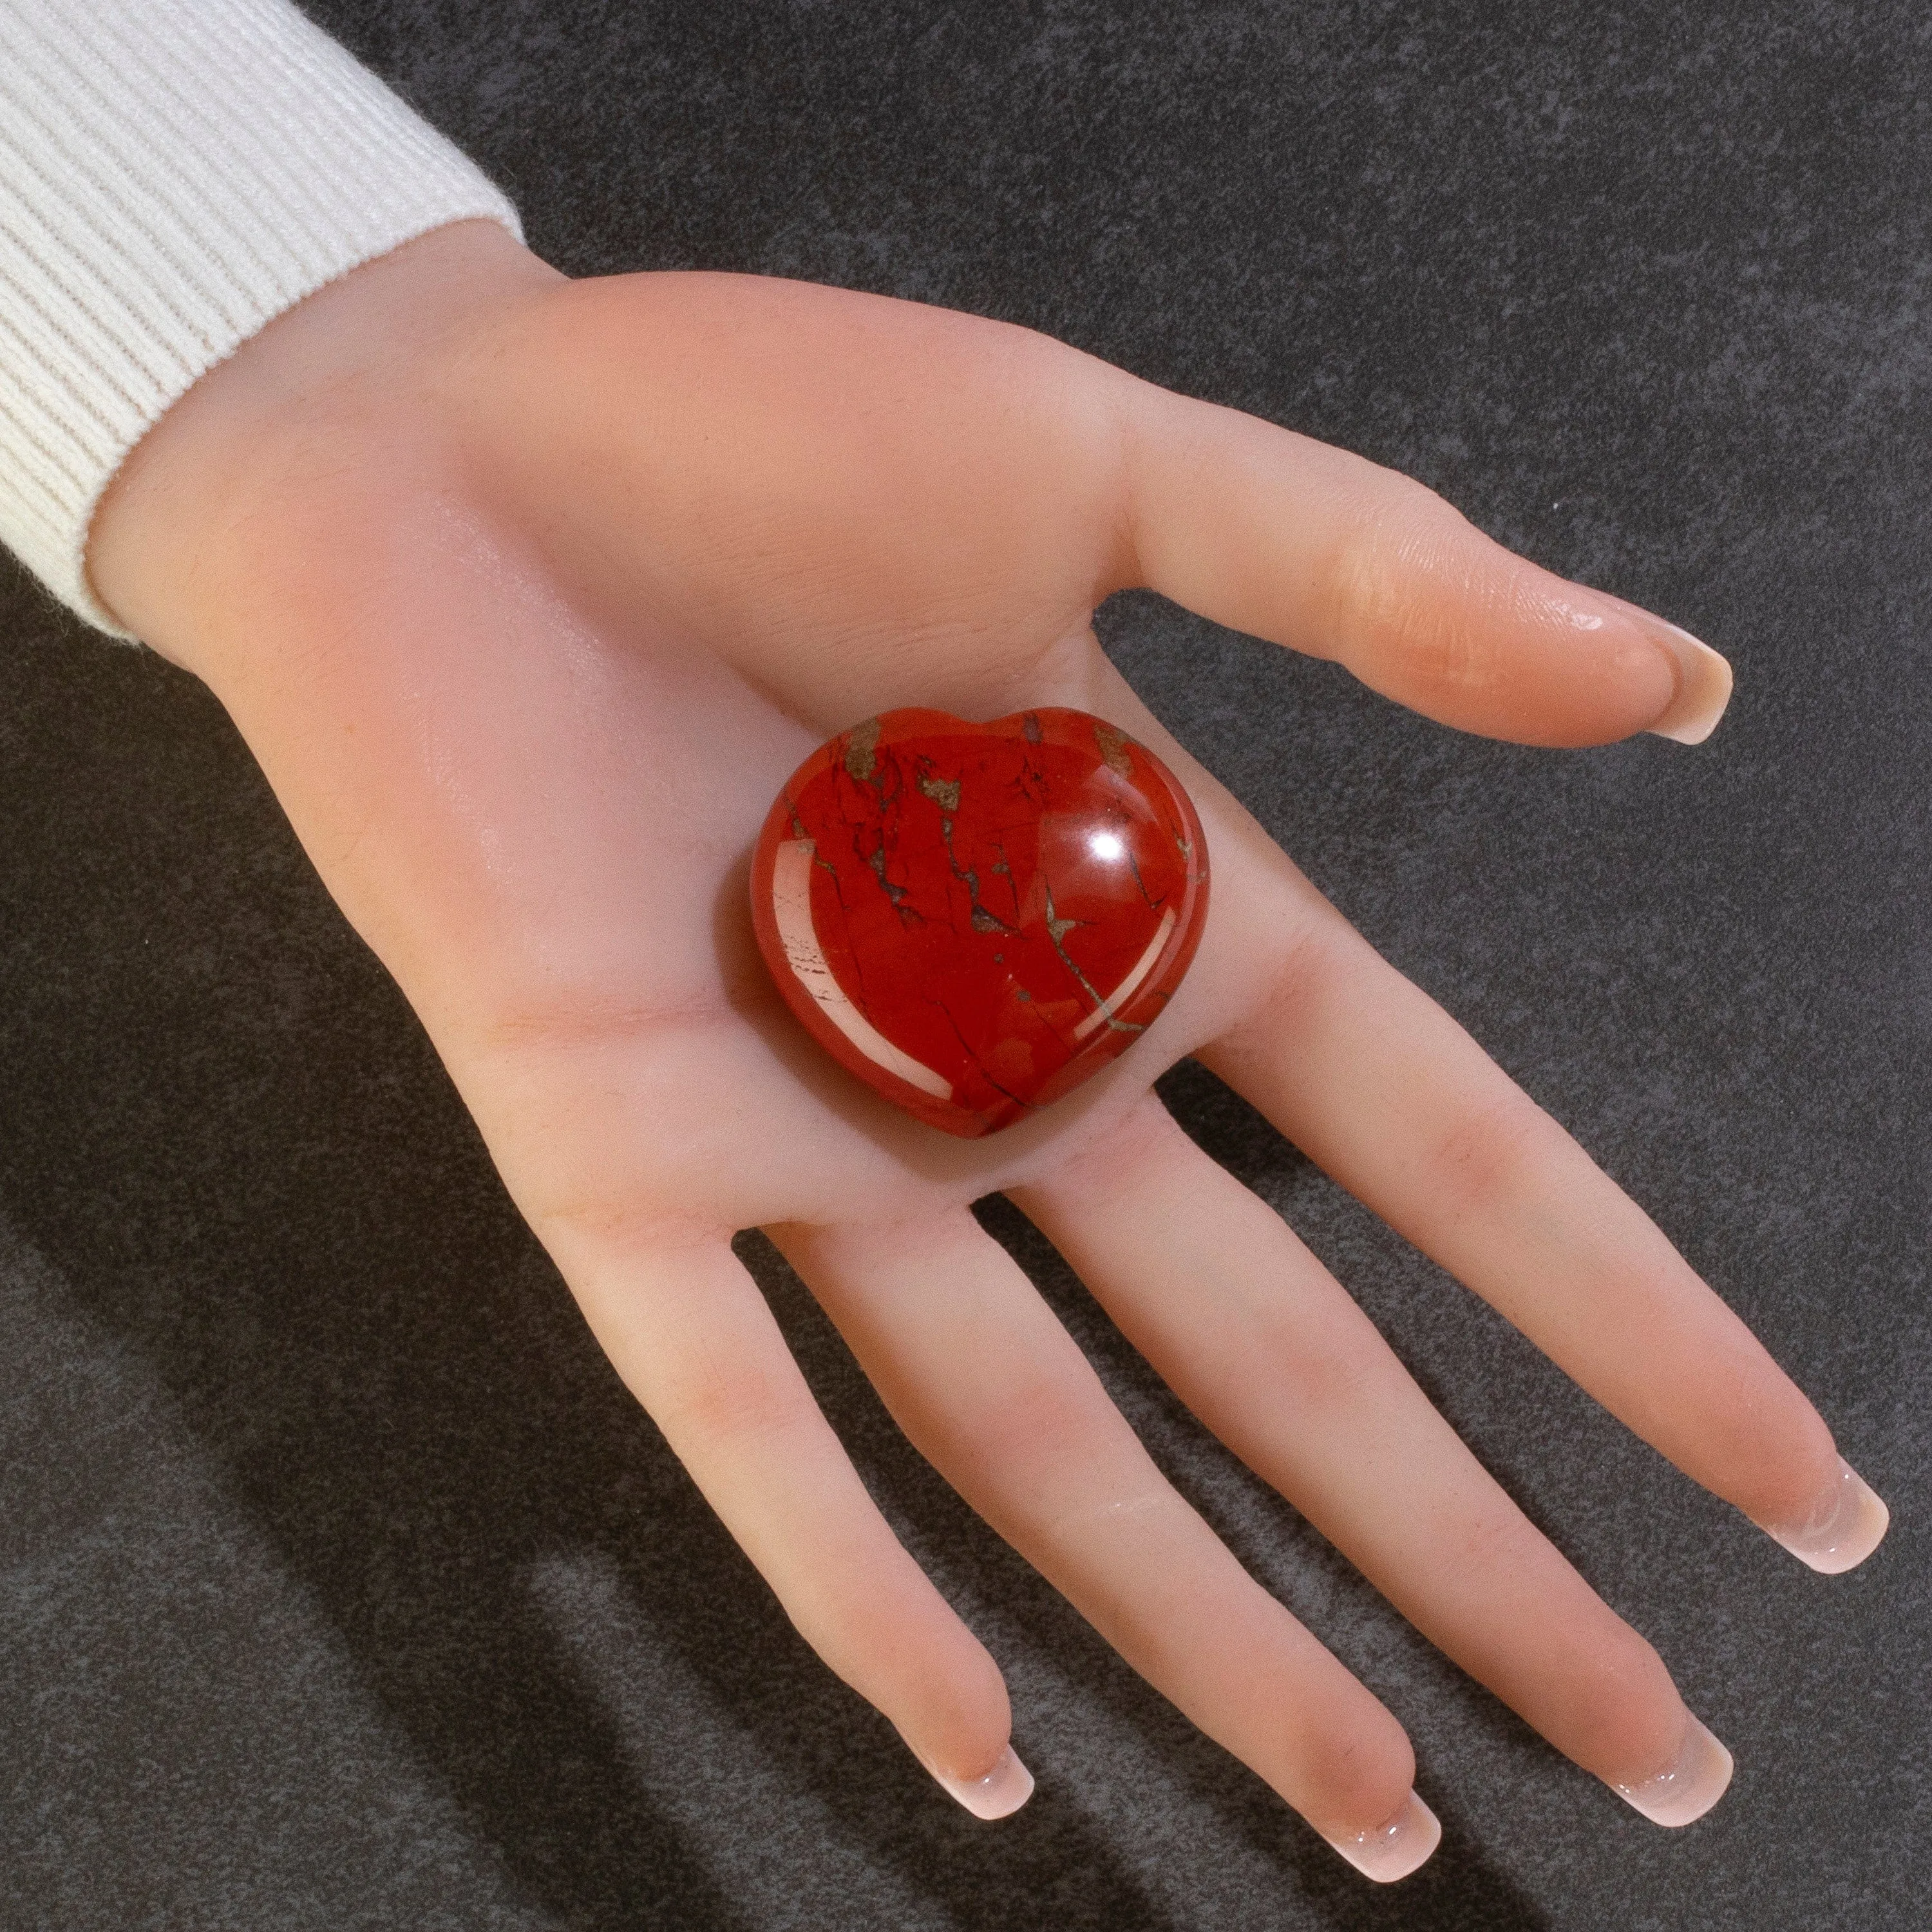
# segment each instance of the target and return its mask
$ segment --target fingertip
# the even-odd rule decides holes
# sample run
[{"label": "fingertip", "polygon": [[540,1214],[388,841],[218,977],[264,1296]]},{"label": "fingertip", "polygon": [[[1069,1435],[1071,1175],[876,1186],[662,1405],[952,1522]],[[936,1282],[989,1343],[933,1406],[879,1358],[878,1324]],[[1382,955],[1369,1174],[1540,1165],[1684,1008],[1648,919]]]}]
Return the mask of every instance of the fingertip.
[{"label": "fingertip", "polygon": [[1392,1820],[1375,1830],[1327,1840],[1334,1849],[1364,1876],[1380,1884],[1393,1883],[1412,1874],[1432,1856],[1442,1840],[1442,1827],[1437,1816],[1412,1789]]},{"label": "fingertip", "polygon": [[1736,1767],[1732,1754],[1700,1720],[1687,1712],[1684,1737],[1672,1762],[1654,1774],[1629,1782],[1612,1782],[1612,1789],[1642,1816],[1658,1826],[1675,1829],[1696,1822],[1714,1807],[1729,1788]]},{"label": "fingertip", "polygon": [[1877,1548],[1888,1529],[1889,1511],[1882,1500],[1841,1457],[1838,1475],[1803,1521],[1785,1525],[1760,1524],[1768,1535],[1817,1573],[1831,1575],[1843,1574],[1861,1564]]},{"label": "fingertip", "polygon": [[977,1778],[959,1778],[941,1772],[928,1764],[926,1767],[941,1788],[974,1816],[990,1822],[1007,1817],[1022,1808],[1033,1795],[1036,1780],[1009,1743],[991,1771]]},{"label": "fingertip", "polygon": [[1688,746],[1701,743],[1712,734],[1728,705],[1733,687],[1732,668],[1722,655],[1679,627],[1657,620],[1660,626],[1660,643],[1675,665],[1678,681],[1672,701],[1662,716],[1648,728],[1652,733]]}]

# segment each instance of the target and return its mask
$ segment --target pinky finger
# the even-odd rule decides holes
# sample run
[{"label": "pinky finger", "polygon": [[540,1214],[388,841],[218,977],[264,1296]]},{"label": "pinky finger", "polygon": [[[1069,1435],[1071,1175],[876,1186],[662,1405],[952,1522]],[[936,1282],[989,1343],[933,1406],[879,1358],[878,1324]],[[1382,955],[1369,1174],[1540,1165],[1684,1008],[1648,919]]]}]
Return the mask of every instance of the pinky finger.
[{"label": "pinky finger", "polygon": [[598,1342],[807,1642],[838,1676],[887,1717],[922,1765],[965,1808],[984,1819],[1005,1816],[1027,1802],[1034,1780],[1010,1748],[1010,1704],[1000,1668],[902,1546],[872,1501],[808,1390],[758,1288],[724,1240],[639,1251],[548,1228],[543,1232]]}]

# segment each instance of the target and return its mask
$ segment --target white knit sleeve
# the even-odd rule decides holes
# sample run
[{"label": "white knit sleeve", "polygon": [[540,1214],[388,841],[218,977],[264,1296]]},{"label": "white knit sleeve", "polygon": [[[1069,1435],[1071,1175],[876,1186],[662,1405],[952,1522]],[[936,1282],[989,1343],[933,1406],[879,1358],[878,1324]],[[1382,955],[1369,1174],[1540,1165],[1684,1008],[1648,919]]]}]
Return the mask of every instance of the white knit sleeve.
[{"label": "white knit sleeve", "polygon": [[125,635],[92,594],[83,566],[88,524],[100,495],[136,442],[197,379],[278,314],[332,279],[429,230],[464,218],[492,217],[521,238],[514,209],[472,163],[284,0],[0,0],[0,536],[63,601],[99,627]]}]

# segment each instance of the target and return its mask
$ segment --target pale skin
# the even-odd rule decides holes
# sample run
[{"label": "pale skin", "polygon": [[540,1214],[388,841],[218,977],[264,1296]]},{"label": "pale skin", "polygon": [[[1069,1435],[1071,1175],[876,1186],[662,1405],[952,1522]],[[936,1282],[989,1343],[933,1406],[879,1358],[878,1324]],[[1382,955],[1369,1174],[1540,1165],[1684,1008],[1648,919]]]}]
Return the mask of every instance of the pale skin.
[{"label": "pale skin", "polygon": [[[1372,687],[1452,726],[1526,743],[1574,746],[1708,722],[1729,674],[1654,617],[1511,556],[1419,484],[1252,418],[1171,395],[1034,333],[922,306],[758,278],[667,274],[569,281],[485,222],[427,236],[310,297],[200,382],[143,441],[96,517],[88,561],[103,602],[226,704],[335,899],[405,990],[601,1344],[808,1642],[944,1780],[1006,1777],[1010,1702],[997,1664],[896,1540],[814,1404],[730,1237],[763,1227],[819,1298],[913,1442],[1163,1693],[1332,1841],[1374,1833],[1405,1814],[1415,1760],[1400,1722],[1240,1566],[1145,1454],[1072,1342],[968,1204],[1003,1191],[1052,1238],[1128,1336],[1209,1427],[1329,1538],[1427,1636],[1575,1761],[1613,1784],[1640,1784],[1677,1762],[1689,1718],[1667,1672],[1461,1444],[1352,1300],[1273,1211],[1194,1148],[1150,1090],[1166,1066],[1194,1054],[1691,1478],[1773,1530],[1812,1520],[1841,1479],[1833,1437],[1810,1402],[1647,1218],[1444,1012],[1382,961],[1137,700],[1097,647],[1090,614],[1114,590],[1146,585],[1218,621],[1343,663]],[[909,1120],[831,1064],[784,1011],[754,947],[745,902],[747,854],[778,786],[821,739],[877,711],[912,704],[986,719],[1043,704],[1106,716],[1156,748],[1196,799],[1214,856],[1214,905],[1196,964],[1160,1024],[1069,1102],[988,1140],[958,1142]]]}]

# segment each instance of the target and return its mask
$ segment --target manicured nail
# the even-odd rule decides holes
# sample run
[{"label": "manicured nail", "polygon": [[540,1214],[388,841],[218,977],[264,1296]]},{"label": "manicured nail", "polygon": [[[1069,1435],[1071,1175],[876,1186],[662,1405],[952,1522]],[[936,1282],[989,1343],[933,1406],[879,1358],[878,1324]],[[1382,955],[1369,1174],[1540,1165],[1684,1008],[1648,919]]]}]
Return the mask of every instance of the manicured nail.
[{"label": "manicured nail", "polygon": [[1660,1826],[1677,1827],[1689,1825],[1710,1810],[1723,1795],[1732,1778],[1735,1763],[1731,1754],[1699,1720],[1689,1715],[1684,1739],[1674,1762],[1665,1770],[1635,1784],[1614,1783],[1612,1787],[1643,1816]]},{"label": "manicured nail", "polygon": [[1328,1840],[1340,1855],[1369,1878],[1379,1883],[1390,1883],[1407,1876],[1427,1861],[1441,1841],[1442,1828],[1435,1814],[1412,1790],[1391,1822],[1378,1829]]},{"label": "manicured nail", "polygon": [[1825,1574],[1838,1574],[1855,1568],[1871,1554],[1886,1534],[1890,1518],[1886,1504],[1840,1457],[1838,1474],[1802,1524],[1783,1526],[1760,1525],[1769,1536],[1813,1569]]},{"label": "manicured nail", "polygon": [[1648,728],[1652,732],[1689,746],[1700,743],[1709,736],[1726,707],[1733,686],[1730,664],[1722,656],[1684,630],[1667,623],[1661,626],[1665,634],[1660,640],[1677,661],[1678,679],[1676,695],[1666,712]]},{"label": "manicured nail", "polygon": [[977,1779],[961,1779],[933,1772],[936,1780],[964,1808],[980,1819],[993,1821],[1010,1815],[1025,1804],[1035,1789],[1035,1780],[1010,1745],[992,1772]]}]

